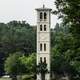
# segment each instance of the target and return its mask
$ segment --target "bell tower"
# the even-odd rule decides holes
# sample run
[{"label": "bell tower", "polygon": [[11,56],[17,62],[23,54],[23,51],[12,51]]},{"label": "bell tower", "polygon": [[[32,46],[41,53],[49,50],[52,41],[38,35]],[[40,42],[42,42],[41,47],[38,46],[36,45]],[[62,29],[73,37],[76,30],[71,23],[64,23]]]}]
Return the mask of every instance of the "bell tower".
[{"label": "bell tower", "polygon": [[[45,62],[43,61],[45,61],[47,65],[48,73],[45,74],[45,80],[50,80],[50,33],[51,19],[51,10],[53,9],[47,8],[46,8],[44,4],[42,8],[38,8],[36,9],[37,13],[37,66],[40,62],[41,61]],[[41,74],[37,74],[37,80],[41,80]]]}]

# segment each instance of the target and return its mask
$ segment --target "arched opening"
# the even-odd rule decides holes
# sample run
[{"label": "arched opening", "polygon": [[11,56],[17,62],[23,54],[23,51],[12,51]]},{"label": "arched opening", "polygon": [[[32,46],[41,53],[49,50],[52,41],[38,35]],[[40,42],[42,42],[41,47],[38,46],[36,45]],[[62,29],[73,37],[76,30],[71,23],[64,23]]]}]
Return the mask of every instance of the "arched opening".
[{"label": "arched opening", "polygon": [[42,57],[40,57],[40,63],[42,63]]},{"label": "arched opening", "polygon": [[44,51],[46,51],[46,44],[44,44]]},{"label": "arched opening", "polygon": [[43,15],[41,11],[40,16],[40,20],[42,20],[43,19]]},{"label": "arched opening", "polygon": [[48,19],[47,18],[47,15],[45,11],[44,13],[44,20]]},{"label": "arched opening", "polygon": [[46,64],[46,57],[44,57],[44,61]]},{"label": "arched opening", "polygon": [[40,31],[42,31],[42,25],[40,25]]},{"label": "arched opening", "polygon": [[42,43],[40,43],[40,51],[42,51]]},{"label": "arched opening", "polygon": [[46,31],[46,25],[44,25],[44,31]]}]

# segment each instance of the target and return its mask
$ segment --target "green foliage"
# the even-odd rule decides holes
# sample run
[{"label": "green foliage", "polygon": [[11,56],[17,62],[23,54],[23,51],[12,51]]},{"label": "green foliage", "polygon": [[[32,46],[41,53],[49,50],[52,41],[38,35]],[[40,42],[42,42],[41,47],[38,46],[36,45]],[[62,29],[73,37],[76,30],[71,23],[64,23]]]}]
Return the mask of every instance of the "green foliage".
[{"label": "green foliage", "polygon": [[[68,76],[72,78],[77,75],[79,76],[80,72],[79,68],[80,66],[79,62],[78,64],[80,58],[79,55],[79,48],[78,51],[75,52],[74,47],[75,47],[74,43],[75,45],[75,38],[71,35],[73,34],[69,33],[69,28],[69,26],[65,26],[64,27],[60,25],[57,29],[56,26],[53,32],[54,36],[55,34],[54,40],[54,44],[55,42],[53,49],[52,47],[51,60],[51,70],[54,71],[55,74],[59,75],[63,75],[67,74]],[[67,30],[68,30],[67,32],[66,30]],[[76,53],[78,54],[75,54]],[[67,27],[67,29],[66,28]]]},{"label": "green foliage", "polygon": [[44,62],[40,61],[40,62],[37,66],[37,74],[39,74],[40,72],[41,76],[41,80],[45,80],[45,74],[48,73],[47,64],[44,60]]},{"label": "green foliage", "polygon": [[[80,46],[80,0],[56,0],[55,3],[56,7],[56,11],[53,12],[58,15],[59,18],[62,18],[62,20],[65,26],[68,24],[69,26],[69,33],[65,35],[69,37],[65,38],[65,37],[65,36],[62,37],[66,39],[65,40],[65,43],[63,39],[62,39],[60,43],[62,43],[61,46],[61,48],[59,47],[60,52],[61,50],[60,55],[61,53],[64,57],[68,62],[68,63],[72,68],[70,72],[72,71],[71,76],[72,74],[72,80],[76,80],[80,79],[80,69],[79,71],[80,65],[79,63],[80,59],[80,50],[79,52]],[[69,34],[71,36],[68,36]],[[64,56],[63,54],[64,52]],[[67,45],[68,44],[70,45]]]},{"label": "green foliage", "polygon": [[56,0],[55,3],[57,10],[53,12],[56,12],[59,17],[63,19],[63,22],[65,25],[68,24],[70,25],[70,31],[75,39],[74,42],[75,40],[75,46],[74,44],[75,48],[73,49],[79,48],[80,46],[80,0]]},{"label": "green foliage", "polygon": [[25,55],[28,55],[30,53],[35,52],[36,48],[35,50],[36,44],[35,46],[36,42],[36,30],[34,30],[34,28],[24,21],[20,22],[22,21],[12,21],[6,24],[2,23],[0,23],[0,43],[1,47],[0,48],[0,52],[2,52],[6,54],[7,52],[7,54],[16,52],[20,51],[24,53],[28,53]]},{"label": "green foliage", "polygon": [[30,54],[34,52],[36,52],[36,27],[34,27],[30,25],[24,21],[11,21],[11,22],[4,24],[6,23],[0,23],[0,62],[1,60],[0,65],[0,73],[1,71],[0,76],[3,74],[4,74],[4,69],[3,68],[5,59],[10,55],[8,54],[12,54],[17,52],[21,52],[23,54],[28,56]]},{"label": "green foliage", "polygon": [[77,0],[56,0],[55,3],[57,10],[54,12],[58,14],[59,18],[63,18],[63,20],[67,23],[71,23],[69,22],[73,23],[77,23],[76,24],[80,23],[79,19],[80,13],[80,9],[79,11],[80,7],[80,1],[79,0],[75,1]]},{"label": "green foliage", "polygon": [[26,67],[22,64],[19,58],[22,56],[18,53],[14,53],[16,54],[12,54],[6,59],[5,64],[5,70],[7,74],[14,75],[19,75],[25,72]]},{"label": "green foliage", "polygon": [[34,52],[33,54],[32,54],[29,56],[28,57],[24,56],[20,57],[21,62],[26,66],[26,72],[29,74],[35,74],[36,70],[36,56]]},{"label": "green foliage", "polygon": [[6,59],[5,64],[5,68],[6,74],[8,74],[12,76],[13,79],[15,76],[20,75],[20,76],[26,74],[31,75],[32,73],[34,77],[35,76],[36,70],[36,57],[34,53],[31,55],[27,57],[23,55],[20,53],[16,53],[12,54]]},{"label": "green foliage", "polygon": [[36,58],[35,54],[33,54],[27,57],[25,56],[23,56],[19,53],[14,53],[16,54],[11,54],[7,59],[5,62],[5,71],[9,74],[18,75],[23,74],[27,72],[28,74],[33,73],[35,72],[36,64]]},{"label": "green foliage", "polygon": [[37,73],[43,73],[44,74],[48,72],[47,68],[47,64],[44,62],[40,63],[39,64],[37,67]]}]

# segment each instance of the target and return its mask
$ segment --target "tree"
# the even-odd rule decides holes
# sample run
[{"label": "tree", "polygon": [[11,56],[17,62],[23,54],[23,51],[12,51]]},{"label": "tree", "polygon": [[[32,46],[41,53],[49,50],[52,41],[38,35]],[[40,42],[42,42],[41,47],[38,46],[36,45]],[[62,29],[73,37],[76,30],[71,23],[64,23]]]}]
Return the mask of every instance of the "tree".
[{"label": "tree", "polygon": [[32,53],[32,54],[28,56],[24,56],[20,57],[20,61],[26,66],[26,70],[25,70],[27,74],[31,74],[35,75],[36,73],[36,57],[35,53]]},{"label": "tree", "polygon": [[22,21],[12,21],[6,24],[2,23],[0,23],[0,52],[5,54],[7,57],[9,53],[10,53],[19,52],[17,51],[24,53],[26,55],[30,55],[28,54],[32,53],[36,51],[36,30],[33,29],[35,28],[24,21],[20,22]]},{"label": "tree", "polygon": [[37,66],[37,73],[39,74],[40,72],[41,76],[41,80],[45,80],[45,75],[48,71],[47,67],[47,63],[46,62],[42,62],[42,60]]},{"label": "tree", "polygon": [[25,72],[26,68],[25,65],[22,64],[19,58],[22,56],[18,53],[14,53],[16,54],[12,54],[6,59],[5,64],[5,68],[6,74],[9,74],[12,78],[12,80],[17,80],[17,75],[20,75]]},{"label": "tree", "polygon": [[7,41],[7,36],[5,36],[5,32],[7,35],[7,29],[8,29],[6,25],[7,24],[1,23],[0,24],[0,76],[3,76],[4,74],[4,62],[5,58],[3,57],[5,57],[5,53],[3,52],[5,52],[4,45],[5,45],[4,40],[5,38]]},{"label": "tree", "polygon": [[56,8],[57,10],[53,12],[58,15],[58,18],[61,18],[65,26],[67,24],[70,26],[69,29],[70,32],[74,40],[73,39],[73,44],[71,46],[73,47],[69,47],[68,51],[71,51],[69,52],[70,54],[70,55],[67,53],[70,58],[71,58],[69,62],[70,63],[72,63],[69,65],[73,66],[74,70],[76,70],[76,72],[75,76],[72,77],[76,77],[73,79],[77,80],[77,75],[79,79],[80,77],[80,70],[79,69],[80,65],[77,65],[78,61],[79,63],[80,57],[78,56],[80,56],[79,52],[80,46],[80,0],[75,1],[77,0],[57,0],[55,2]]},{"label": "tree", "polygon": [[[80,69],[76,70],[72,64],[74,61],[73,61],[76,54],[75,54],[73,49],[74,47],[74,38],[71,33],[68,33],[70,32],[65,30],[69,30],[69,26],[65,26],[64,27],[60,25],[58,29],[57,28],[57,33],[56,31],[56,27],[53,31],[53,34],[55,34],[54,40],[54,44],[55,43],[53,48],[52,49],[52,55],[51,60],[52,58],[51,63],[51,67],[52,71],[56,74],[54,75],[58,75],[60,79],[60,76],[65,75],[69,77],[73,77],[73,76],[78,74],[78,70]],[[65,28],[67,27],[68,29]]]},{"label": "tree", "polygon": [[[36,37],[36,31],[35,33],[34,28],[24,21],[20,22],[22,21],[12,21],[8,23],[7,24],[9,28],[10,33],[9,36],[9,41],[10,39],[9,43],[11,41],[10,45],[11,43],[11,47],[14,47],[14,50],[12,52],[17,50],[23,52],[28,54],[24,54],[26,55],[31,54],[29,53],[35,52],[36,48],[35,50],[35,45],[36,41],[35,43]],[[13,43],[13,44],[12,45],[12,43]]]},{"label": "tree", "polygon": [[3,69],[5,59],[10,55],[8,54],[13,54],[17,52],[20,52],[25,55],[28,56],[34,52],[36,52],[36,29],[32,26],[24,21],[9,21],[11,22],[4,24],[6,23],[0,23],[0,62],[1,60],[0,65],[0,75],[3,75],[4,73],[4,67]]},{"label": "tree", "polygon": [[80,34],[79,36],[80,32],[80,0],[75,1],[77,0],[56,0],[55,3],[57,10],[53,12],[55,13],[60,17],[58,18],[62,18],[64,24],[68,24],[72,27],[70,27],[70,31],[75,38],[75,42],[76,40],[75,44],[75,48],[80,46],[79,43],[80,45]]}]

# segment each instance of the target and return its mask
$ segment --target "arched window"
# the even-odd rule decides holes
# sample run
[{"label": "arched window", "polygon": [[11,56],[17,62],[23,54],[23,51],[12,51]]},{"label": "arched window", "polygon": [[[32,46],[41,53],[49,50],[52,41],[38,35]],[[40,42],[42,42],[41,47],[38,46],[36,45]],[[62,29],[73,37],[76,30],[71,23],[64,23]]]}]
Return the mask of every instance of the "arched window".
[{"label": "arched window", "polygon": [[46,25],[44,25],[44,31],[46,31]]},{"label": "arched window", "polygon": [[40,14],[40,20],[42,20],[43,16],[42,11]]},{"label": "arched window", "polygon": [[44,61],[46,64],[46,57],[44,57]]},{"label": "arched window", "polygon": [[42,43],[40,43],[40,51],[42,51]]},{"label": "arched window", "polygon": [[42,25],[40,25],[40,31],[42,31]]},{"label": "arched window", "polygon": [[45,11],[44,13],[44,20],[48,19],[47,18],[47,15]]},{"label": "arched window", "polygon": [[44,44],[44,51],[46,51],[46,44]]},{"label": "arched window", "polygon": [[42,63],[42,57],[40,57],[40,63]]}]

